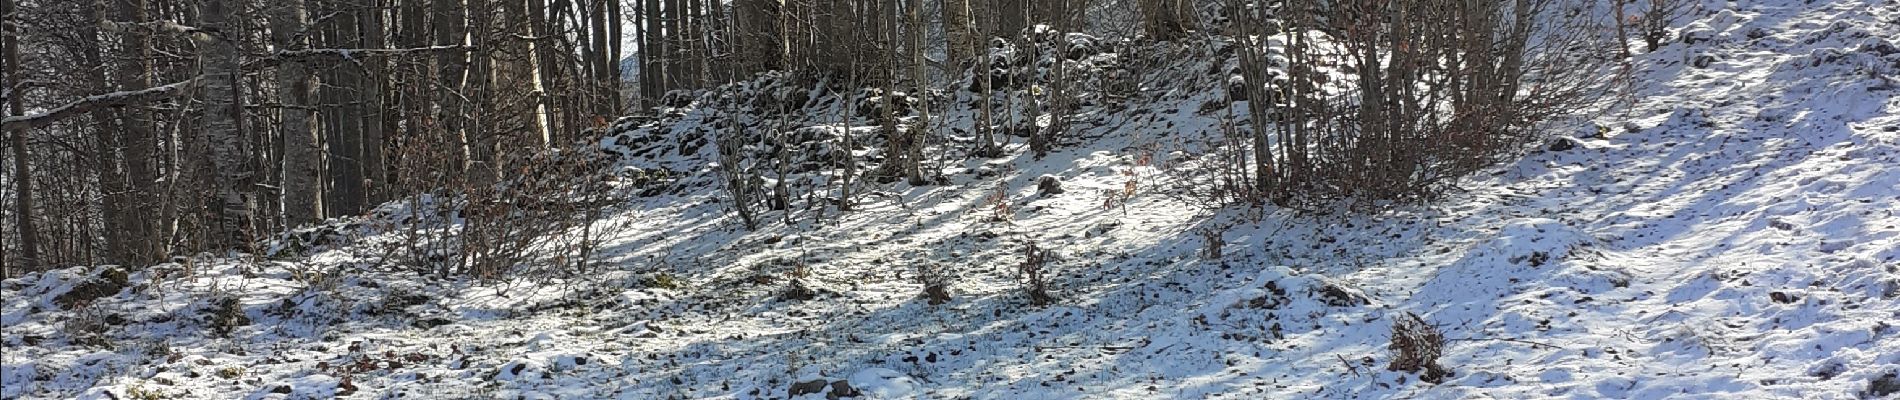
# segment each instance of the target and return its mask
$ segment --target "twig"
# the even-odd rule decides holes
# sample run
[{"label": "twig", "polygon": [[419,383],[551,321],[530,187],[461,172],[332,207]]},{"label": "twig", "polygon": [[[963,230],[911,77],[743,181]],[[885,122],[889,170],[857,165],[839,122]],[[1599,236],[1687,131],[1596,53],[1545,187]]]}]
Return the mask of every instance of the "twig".
[{"label": "twig", "polygon": [[1352,372],[1355,377],[1360,377],[1360,375],[1357,371],[1357,368],[1339,354],[1334,355]]}]

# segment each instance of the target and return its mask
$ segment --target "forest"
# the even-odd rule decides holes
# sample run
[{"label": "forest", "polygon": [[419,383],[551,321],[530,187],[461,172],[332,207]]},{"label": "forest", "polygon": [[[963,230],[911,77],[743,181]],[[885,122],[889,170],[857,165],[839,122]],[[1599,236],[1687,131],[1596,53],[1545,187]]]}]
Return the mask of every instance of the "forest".
[{"label": "forest", "polygon": [[1659,398],[1675,396],[1882,398],[1900,393],[1900,234],[1894,209],[1900,162],[1900,6],[1872,0],[0,0],[0,279],[4,296],[0,398],[889,398]]}]

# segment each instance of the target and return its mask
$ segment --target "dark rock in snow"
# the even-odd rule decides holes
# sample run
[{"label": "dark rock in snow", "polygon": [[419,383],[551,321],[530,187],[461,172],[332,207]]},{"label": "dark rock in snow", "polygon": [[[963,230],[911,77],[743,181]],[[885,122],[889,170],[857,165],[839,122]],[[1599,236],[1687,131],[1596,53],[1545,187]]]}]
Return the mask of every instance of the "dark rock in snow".
[{"label": "dark rock in snow", "polygon": [[1565,137],[1559,137],[1551,142],[1548,147],[1548,150],[1555,152],[1562,152],[1571,150],[1580,146],[1576,139]]},{"label": "dark rock in snow", "polygon": [[1900,372],[1889,372],[1884,375],[1870,381],[1867,388],[1862,394],[1862,398],[1883,398],[1900,392]]},{"label": "dark rock in snow", "polygon": [[788,391],[788,397],[795,397],[808,394],[814,394],[823,392],[827,386],[827,381],[823,379],[817,379],[793,384]]},{"label": "dark rock in snow", "polygon": [[1900,53],[1900,47],[1892,43],[1882,41],[1869,44],[1863,44],[1859,52],[1875,54],[1882,57],[1898,53]]},{"label": "dark rock in snow", "polygon": [[416,320],[412,325],[420,329],[431,329],[435,327],[451,324],[453,321],[446,318],[438,317],[430,317]]},{"label": "dark rock in snow", "polygon": [[1053,175],[1043,175],[1037,179],[1037,186],[1039,195],[1046,196],[1057,195],[1066,192],[1062,187],[1062,183],[1060,179]]},{"label": "dark rock in snow", "polygon": [[1708,68],[1715,61],[1715,57],[1711,55],[1697,55],[1692,61],[1692,65],[1697,68]]},{"label": "dark rock in snow", "polygon": [[853,387],[846,380],[839,380],[831,383],[830,387],[831,389],[826,396],[828,400],[835,400],[846,397],[857,397],[861,395],[860,391]]},{"label": "dark rock in snow", "polygon": [[1773,302],[1787,304],[1799,301],[1800,297],[1784,292],[1776,291],[1770,293],[1770,297]]},{"label": "dark rock in snow", "polygon": [[124,270],[117,268],[103,268],[84,282],[76,285],[69,291],[54,298],[53,303],[63,309],[70,309],[81,303],[89,303],[97,299],[114,295],[129,285],[128,273]]}]

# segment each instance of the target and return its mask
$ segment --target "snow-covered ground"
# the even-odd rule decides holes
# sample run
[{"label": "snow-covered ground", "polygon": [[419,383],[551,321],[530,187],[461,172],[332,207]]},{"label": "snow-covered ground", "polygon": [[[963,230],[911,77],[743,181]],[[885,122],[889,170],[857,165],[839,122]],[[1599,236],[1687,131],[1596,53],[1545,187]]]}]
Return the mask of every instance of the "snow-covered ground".
[{"label": "snow-covered ground", "polygon": [[[1003,159],[952,164],[949,185],[873,184],[853,212],[797,216],[747,232],[711,185],[639,198],[609,218],[608,270],[585,280],[486,284],[438,281],[372,268],[319,277],[309,271],[361,259],[348,247],[249,267],[209,258],[139,270],[121,278],[103,268],[70,268],[0,283],[4,346],[0,398],[789,398],[824,398],[840,379],[868,398],[1881,398],[1900,389],[1900,115],[1900,5],[1888,0],[1734,2],[1690,16],[1684,33],[1708,40],[1637,56],[1636,103],[1559,134],[1573,148],[1541,150],[1468,180],[1450,199],[1375,216],[1303,215],[1273,210],[1206,210],[1165,195],[1167,175],[1156,169],[1186,137],[1216,131],[1219,121],[1198,112],[1221,77],[1149,77],[1148,108],[1086,107],[1077,140],[1040,161],[1023,154],[1019,139]],[[1387,369],[1392,320],[1416,313],[1451,339],[1439,361],[1453,373],[1438,384]],[[1015,272],[1029,242],[1049,251],[1053,305],[1030,306]],[[636,163],[640,167],[703,171],[713,150],[704,148]],[[950,275],[951,302],[934,306],[921,297],[920,269]],[[669,135],[687,134],[708,111],[688,108],[667,119]],[[78,305],[60,295],[104,287],[117,293]],[[1040,195],[1034,181],[1045,174],[1061,177],[1064,194]],[[1221,232],[1221,258],[1203,258],[1207,231]],[[794,279],[815,297],[801,300],[782,295]],[[121,280],[126,284],[89,287],[84,282]],[[967,128],[971,110],[950,117]]]}]

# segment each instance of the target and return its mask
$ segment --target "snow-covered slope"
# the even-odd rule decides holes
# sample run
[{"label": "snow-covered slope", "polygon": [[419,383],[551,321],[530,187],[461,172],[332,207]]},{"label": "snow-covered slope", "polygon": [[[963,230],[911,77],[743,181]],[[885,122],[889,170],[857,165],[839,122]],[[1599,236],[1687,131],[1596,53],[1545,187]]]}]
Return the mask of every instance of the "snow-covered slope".
[{"label": "snow-covered slope", "polygon": [[[1375,216],[1313,216],[1273,210],[1205,210],[1168,196],[1167,161],[1196,150],[1195,139],[1218,131],[1220,113],[1204,112],[1226,81],[1198,63],[1143,77],[1135,108],[1085,104],[1078,136],[1041,161],[1024,155],[1018,138],[1003,159],[951,163],[946,185],[871,184],[853,212],[807,212],[748,231],[741,227],[706,166],[715,153],[705,134],[742,107],[706,93],[608,144],[638,168],[679,178],[612,215],[608,271],[583,280],[492,284],[446,283],[349,263],[363,257],[347,247],[248,269],[212,258],[115,275],[106,268],[72,268],[0,283],[4,346],[0,398],[386,398],[788,398],[824,398],[839,380],[869,398],[1878,398],[1900,394],[1900,108],[1900,5],[1882,0],[1736,2],[1694,14],[1682,33],[1701,40],[1638,56],[1634,104],[1556,134],[1562,143],[1472,178],[1449,200]],[[1407,312],[1418,315],[1450,339],[1439,362],[1452,372],[1438,384],[1388,369],[1391,323]],[[1048,251],[1052,306],[1031,306],[1016,272],[1029,242]],[[949,275],[952,300],[937,306],[920,297],[919,270]],[[1153,59],[1197,60],[1192,47],[1149,47]],[[956,110],[946,129],[965,141],[974,110]],[[1107,51],[1079,58],[1100,69],[1131,61]],[[820,137],[847,129],[816,118],[796,123]],[[1036,178],[1060,176],[1065,193],[1039,195]],[[790,177],[813,188],[830,184],[821,169]],[[1202,257],[1210,236],[1225,243],[1219,260]],[[71,291],[112,293],[76,306]],[[840,104],[810,104],[816,115],[841,114]],[[351,264],[338,279],[309,270]],[[857,151],[867,160],[879,157],[874,142]]]}]

